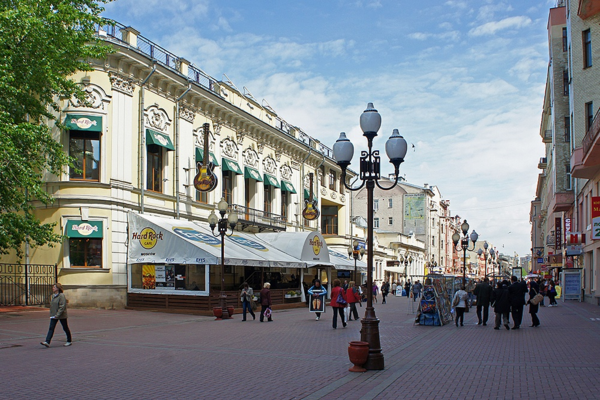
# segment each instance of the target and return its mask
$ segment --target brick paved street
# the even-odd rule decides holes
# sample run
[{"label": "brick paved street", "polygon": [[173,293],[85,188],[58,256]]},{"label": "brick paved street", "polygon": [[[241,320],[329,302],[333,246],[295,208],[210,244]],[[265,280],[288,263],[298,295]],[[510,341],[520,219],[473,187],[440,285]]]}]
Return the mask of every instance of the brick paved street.
[{"label": "brick paved street", "polygon": [[477,326],[474,309],[466,315],[464,328],[456,328],[453,324],[440,327],[413,326],[414,317],[407,298],[391,298],[386,305],[376,304],[386,370],[350,374],[347,347],[349,340],[359,340],[360,322],[351,321],[346,328],[331,329],[331,311],[317,321],[304,309],[275,311],[274,322],[241,321],[241,315],[235,315],[233,320],[215,321],[208,317],[135,311],[83,310],[69,309],[69,322],[74,338],[73,346],[64,348],[65,337],[59,324],[50,349],[41,346],[49,323],[47,310],[18,310],[0,313],[0,399],[33,399],[54,397],[78,399],[140,398],[255,399],[395,399],[399,398],[444,399],[600,399],[600,307],[573,302],[562,303],[556,308],[540,308],[541,328],[530,328],[529,314],[525,314],[522,329],[509,331]]}]

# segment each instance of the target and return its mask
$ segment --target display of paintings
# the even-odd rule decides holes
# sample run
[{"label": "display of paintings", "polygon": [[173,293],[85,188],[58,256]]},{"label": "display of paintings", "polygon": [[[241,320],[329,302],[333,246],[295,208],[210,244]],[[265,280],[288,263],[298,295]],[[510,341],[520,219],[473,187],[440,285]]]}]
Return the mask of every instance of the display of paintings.
[{"label": "display of paintings", "polygon": [[312,312],[325,312],[325,301],[324,296],[318,293],[322,293],[322,290],[314,290],[313,288],[313,293],[310,298],[309,305],[309,311]]},{"label": "display of paintings", "polygon": [[167,289],[174,289],[175,285],[174,266],[170,265],[156,265],[155,272],[156,288]]}]

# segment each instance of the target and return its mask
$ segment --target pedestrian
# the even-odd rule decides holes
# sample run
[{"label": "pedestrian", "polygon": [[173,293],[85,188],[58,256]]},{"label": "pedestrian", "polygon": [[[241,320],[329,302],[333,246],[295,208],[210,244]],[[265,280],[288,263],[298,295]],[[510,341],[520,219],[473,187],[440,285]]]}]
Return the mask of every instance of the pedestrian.
[{"label": "pedestrian", "polygon": [[247,282],[243,282],[241,293],[241,298],[243,310],[243,317],[242,321],[246,321],[246,311],[248,311],[255,321],[255,314],[252,307],[253,303],[253,289],[249,286]]},{"label": "pedestrian", "polygon": [[547,295],[547,285],[545,279],[541,279],[539,286],[541,295],[542,293],[543,298],[539,305],[542,307],[545,307],[544,303],[544,299]]},{"label": "pedestrian", "polygon": [[379,292],[379,288],[376,283],[377,282],[373,282],[372,290],[373,294],[373,300],[377,303],[378,301],[377,296]]},{"label": "pedestrian", "polygon": [[390,286],[389,282],[385,281],[382,286],[381,290],[382,296],[382,304],[386,304],[386,298],[389,293]]},{"label": "pedestrian", "polygon": [[[310,300],[313,305],[313,309],[320,309],[322,304],[324,304],[325,300],[325,295],[327,294],[327,290],[322,285],[320,279],[315,279],[312,287],[307,290],[310,295]],[[316,321],[320,320],[321,312],[315,312],[316,316]]]},{"label": "pedestrian", "polygon": [[396,281],[393,281],[392,286],[391,284],[391,288],[393,295],[396,295],[396,290],[397,292],[398,285]]},{"label": "pedestrian", "polygon": [[534,280],[530,280],[529,285],[529,299],[527,303],[529,304],[529,312],[531,315],[532,323],[531,327],[536,327],[540,325],[540,322],[537,316],[538,308],[539,310],[538,304],[531,303],[531,301],[539,292],[539,286]]},{"label": "pedestrian", "polygon": [[[489,279],[487,276],[483,281],[477,284],[473,292],[476,297],[477,301],[476,311],[478,319],[478,325],[486,326],[488,321],[489,313],[489,307],[492,291],[493,290],[489,283]],[[483,310],[483,316],[481,315]]]},{"label": "pedestrian", "polygon": [[[333,310],[333,329],[337,329],[337,317],[339,313],[342,324],[345,329],[346,323],[344,320],[344,314],[343,310],[345,307],[347,302],[339,279],[335,279],[333,282],[333,287],[331,293],[331,299],[330,304]],[[338,302],[338,299],[342,301]]]},{"label": "pedestrian", "polygon": [[458,328],[459,321],[460,319],[460,326],[465,326],[463,325],[464,319],[464,313],[467,306],[468,293],[465,290],[465,286],[461,286],[461,287],[455,294],[453,300],[453,304],[456,314],[455,319],[455,323]]},{"label": "pedestrian", "polygon": [[67,311],[67,303],[65,295],[64,296],[62,285],[59,283],[55,283],[52,288],[53,293],[50,304],[50,323],[48,332],[45,341],[40,343],[42,345],[49,348],[57,323],[60,321],[62,327],[66,335],[67,342],[63,346],[71,346],[72,342],[72,337],[67,320],[68,316]]},{"label": "pedestrian", "polygon": [[404,286],[404,289],[407,297],[409,297],[411,292],[410,293],[411,287],[411,285],[410,280],[407,280]]},{"label": "pedestrian", "polygon": [[349,286],[348,280],[344,280],[344,283],[342,288],[344,289],[342,290],[347,290]]},{"label": "pedestrian", "polygon": [[260,318],[260,322],[263,322],[266,316],[270,323],[272,320],[271,311],[272,301],[271,303],[270,286],[271,286],[269,282],[265,282],[263,288],[260,292],[261,310]]},{"label": "pedestrian", "polygon": [[502,322],[504,322],[504,327],[508,330],[510,329],[509,322],[510,305],[510,301],[508,291],[508,281],[504,280],[505,281],[498,281],[496,289],[492,292],[491,300],[491,304],[494,308],[495,314],[495,325],[494,329],[499,330]]},{"label": "pedestrian", "polygon": [[349,283],[349,287],[346,293],[346,299],[350,307],[349,316],[347,320],[352,322],[352,316],[354,316],[354,320],[358,320],[359,318],[358,312],[356,307],[356,303],[360,304],[361,298],[358,287],[353,280]]},{"label": "pedestrian", "polygon": [[513,321],[513,325],[512,330],[520,329],[520,325],[522,321],[523,312],[523,308],[526,303],[525,296],[528,291],[527,286],[523,282],[519,282],[516,276],[511,276],[511,284],[508,288],[509,297]]},{"label": "pedestrian", "polygon": [[413,285],[412,289],[413,297],[413,301],[416,301],[417,298],[420,297],[420,293],[422,288],[422,286],[419,280],[418,279],[414,285]]},{"label": "pedestrian", "polygon": [[555,299],[557,292],[556,293],[555,283],[553,280],[549,280],[548,286],[547,289],[547,294],[549,299],[549,303],[548,307],[554,307],[558,306],[558,305]]}]

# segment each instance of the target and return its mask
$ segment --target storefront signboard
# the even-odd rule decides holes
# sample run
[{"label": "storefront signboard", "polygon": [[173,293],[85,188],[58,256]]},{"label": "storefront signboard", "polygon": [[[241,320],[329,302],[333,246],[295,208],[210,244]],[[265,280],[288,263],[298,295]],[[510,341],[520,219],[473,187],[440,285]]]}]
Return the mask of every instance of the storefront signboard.
[{"label": "storefront signboard", "polygon": [[564,300],[575,299],[581,301],[581,270],[573,270],[569,271],[563,271],[563,282],[562,286],[563,288],[562,292]]}]

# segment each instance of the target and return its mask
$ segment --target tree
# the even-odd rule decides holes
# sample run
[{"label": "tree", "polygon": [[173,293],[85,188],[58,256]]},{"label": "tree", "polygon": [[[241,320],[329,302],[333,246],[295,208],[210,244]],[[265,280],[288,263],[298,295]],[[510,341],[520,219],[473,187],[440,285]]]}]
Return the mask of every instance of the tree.
[{"label": "tree", "polygon": [[107,0],[0,0],[0,254],[8,254],[12,249],[21,257],[25,241],[33,246],[52,245],[62,240],[62,235],[54,230],[56,224],[43,224],[34,214],[33,200],[47,206],[53,202],[52,196],[44,190],[44,173],[60,174],[71,162],[62,145],[52,137],[51,130],[54,125],[61,127],[54,114],[59,108],[60,99],[75,96],[82,101],[85,97],[80,85],[68,78],[78,71],[89,71],[93,69],[87,60],[104,58],[111,49],[95,36],[95,25],[105,23],[100,15]]}]

